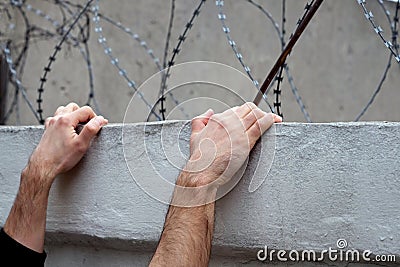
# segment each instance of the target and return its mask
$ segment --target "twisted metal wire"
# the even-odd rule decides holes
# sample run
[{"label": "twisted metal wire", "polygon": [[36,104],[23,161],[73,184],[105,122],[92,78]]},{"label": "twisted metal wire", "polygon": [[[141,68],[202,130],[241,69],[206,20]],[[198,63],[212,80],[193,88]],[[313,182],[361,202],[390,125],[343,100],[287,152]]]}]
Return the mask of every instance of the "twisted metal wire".
[{"label": "twisted metal wire", "polygon": [[366,0],[357,0],[357,1],[361,7],[367,20],[369,21],[373,28],[375,32],[383,42],[384,44],[390,52],[395,58],[398,63],[400,64],[400,56],[397,51],[396,53],[396,49],[395,47],[391,41],[387,41],[383,35],[383,31],[382,27],[377,24],[374,19],[374,15],[373,15],[372,11],[368,10],[366,6]]},{"label": "twisted metal wire", "polygon": [[119,74],[127,83],[129,87],[133,89],[134,92],[138,94],[140,98],[145,104],[149,111],[155,115],[158,120],[161,120],[161,118],[158,114],[154,112],[153,108],[144,96],[143,92],[138,90],[136,84],[133,80],[128,77],[127,71],[120,66],[119,59],[113,56],[112,49],[107,43],[107,39],[104,37],[102,28],[100,24],[100,20],[99,11],[100,9],[99,4],[99,0],[96,0],[95,4],[92,10],[94,14],[93,20],[95,24],[95,31],[98,35],[98,40],[99,44],[103,47],[105,53],[109,58],[112,65],[117,69]]},{"label": "twisted metal wire", "polygon": [[[48,39],[52,38],[57,35],[49,31],[41,28],[35,25],[31,25],[29,21],[28,17],[23,8],[25,7],[25,1],[10,1],[10,6],[17,9],[17,10],[21,15],[23,19],[26,28],[24,36],[24,41],[22,47],[15,63],[11,67],[16,71],[18,68],[19,78],[15,77],[11,77],[11,81],[16,88],[13,101],[4,119],[6,121],[8,117],[13,111],[15,108],[18,123],[19,119],[19,114],[18,97],[20,90],[22,93],[25,101],[29,101],[26,97],[25,91],[19,87],[21,89],[18,89],[18,85],[20,85],[27,56],[28,52],[29,44],[35,41],[33,39]],[[52,21],[51,20],[48,15],[44,15],[44,12],[36,10],[36,14],[43,17],[48,20]],[[16,44],[12,45],[10,41],[10,46],[17,50],[20,45]],[[32,104],[30,103],[27,105],[32,106]],[[28,5],[28,9],[32,8]],[[35,118],[36,116],[36,112],[34,112]],[[10,59],[12,57],[9,55]],[[8,44],[6,47],[8,48]]]},{"label": "twisted metal wire", "polygon": [[169,22],[168,27],[166,40],[164,50],[163,64],[163,68],[164,70],[167,66],[167,62],[168,54],[170,43],[173,25],[174,21],[175,13],[175,5],[176,0],[171,0],[171,6]]},{"label": "twisted metal wire", "polygon": [[[223,9],[224,4],[224,0],[217,0],[215,3],[218,10],[218,18],[221,23],[222,27],[222,29],[227,39],[229,45],[233,51],[237,60],[238,60],[241,65],[249,78],[259,92],[260,89],[259,83],[252,75],[250,67],[244,62],[243,56],[240,52],[236,43],[233,39],[230,33],[230,29],[227,25],[226,20],[227,20],[227,16]],[[263,98],[266,103],[271,111],[275,114],[275,110],[274,107],[269,104],[267,93],[263,94]]]},{"label": "twisted metal wire", "polygon": [[[12,81],[14,82],[18,92],[20,92],[29,108],[39,122],[40,118],[38,114],[30,101],[29,101],[26,90],[22,84],[23,83],[19,80],[17,72],[14,67],[13,61],[11,55],[10,49],[7,47],[2,47],[2,50],[4,53],[9,70],[11,74]],[[19,114],[19,112],[16,113]]]},{"label": "twisted metal wire", "polygon": [[[88,70],[90,90],[87,103],[95,105],[95,110],[99,110],[94,94],[94,78],[88,43],[89,37],[89,14],[93,14],[96,19],[96,12],[86,7],[91,5],[92,0],[87,1],[86,6],[82,6],[63,0],[46,1],[55,3],[60,9],[62,16],[62,22],[55,20],[49,15],[42,11],[31,6],[24,1],[9,1],[9,5],[19,12],[25,25],[25,31],[23,37],[23,42],[19,44],[14,42],[2,47],[11,74],[10,79],[16,90],[10,107],[6,114],[6,120],[15,109],[18,123],[20,114],[19,104],[20,94],[38,120],[43,124],[42,95],[48,74],[63,44],[77,48],[85,61]],[[164,106],[166,95],[170,96],[177,106],[179,103],[171,92],[164,93],[167,86],[167,81],[171,74],[170,68],[175,64],[175,59],[181,50],[184,42],[190,30],[193,26],[194,19],[199,15],[202,6],[206,0],[202,0],[194,12],[183,33],[179,37],[178,45],[172,50],[171,60],[167,61],[175,12],[175,0],[171,0],[170,17],[164,51],[164,55],[162,63],[142,39],[128,28],[97,11],[97,16],[103,20],[126,33],[139,43],[145,50],[155,64],[158,70],[166,69],[163,75],[160,91],[160,97],[153,106],[145,102],[148,109],[160,120],[166,111]],[[33,107],[21,82],[30,44],[45,39],[61,39],[52,53],[41,77],[38,91],[37,112]],[[376,33],[383,42],[390,52],[389,59],[380,81],[371,98],[356,119],[357,122],[366,112],[371,105],[382,88],[392,64],[393,57],[400,63],[399,48],[397,41],[400,0],[397,1],[396,10],[393,19],[383,0],[377,0],[385,15],[390,25],[392,37],[390,42],[383,34],[383,29],[377,24],[371,11],[369,11],[365,0],[357,0],[363,10],[364,14]],[[295,85],[293,77],[289,71],[289,67],[286,63],[280,70],[269,89],[276,84],[274,105],[279,115],[281,106],[280,96],[284,69],[293,94],[306,120],[312,122]],[[249,67],[245,63],[242,55],[232,37],[226,23],[226,14],[218,11],[218,19],[222,22],[223,30],[236,57],[254,84],[258,83],[252,75]],[[252,0],[246,0],[261,10],[272,23],[281,41],[281,47],[285,46],[286,1],[282,0],[282,17],[281,28],[268,11]],[[55,31],[44,29],[30,23],[26,12],[31,12],[51,23]],[[130,81],[124,69],[118,68],[120,75]],[[219,11],[222,10],[223,0],[217,0],[216,5]],[[161,104],[160,116],[154,110],[156,105]],[[307,3],[305,13],[298,23],[305,17],[311,4]],[[112,58],[111,51],[106,42],[105,52],[109,50]],[[14,51],[15,60],[12,59],[10,50]],[[78,12],[72,11],[72,7],[79,10]],[[86,18],[86,24],[82,22],[82,18]],[[118,63],[118,58],[114,58],[114,62]],[[71,33],[76,30],[77,36]],[[95,30],[100,29],[96,26]]]},{"label": "twisted metal wire", "polygon": [[[101,13],[97,9],[97,17],[103,20],[119,29],[130,36],[134,40],[138,42],[141,47],[145,49],[147,55],[149,55],[159,71],[163,69],[160,63],[160,59],[154,55],[153,49],[149,48],[147,44],[139,35],[140,34],[135,33],[129,28],[125,26],[120,22],[117,22],[108,17]],[[154,108],[150,108],[150,104],[146,100],[145,103],[149,110],[151,110],[150,114],[156,115],[157,120],[161,120],[160,116],[155,113]],[[81,8],[80,4],[75,4],[68,1],[64,1],[69,5]],[[94,21],[97,21],[95,9],[87,11],[94,15]],[[171,94],[173,93],[168,93],[177,105],[179,105],[179,101]],[[119,62],[118,58],[114,58],[114,61],[112,58],[110,63],[115,62]],[[117,68],[120,74],[122,69],[117,67]],[[185,114],[186,114],[182,108],[179,109]],[[140,98],[142,95],[142,93],[139,93]],[[128,85],[130,84],[128,81]]]},{"label": "twisted metal wire", "polygon": [[[362,110],[357,116],[354,121],[357,122],[362,118],[371,106],[379,93],[380,92],[385,81],[386,81],[387,75],[392,65],[391,64],[394,54],[390,52],[388,62],[383,73],[378,85],[370,98],[367,103]],[[390,14],[390,13],[386,7],[383,3],[382,0],[378,0],[378,2],[386,15],[388,22],[389,23],[391,28],[392,34],[393,47],[397,50],[399,46],[397,41],[398,33],[399,10],[400,10],[400,0],[397,1],[395,13],[393,20],[391,19]]]},{"label": "twisted metal wire", "polygon": [[38,91],[37,106],[37,111],[39,115],[41,125],[45,123],[44,122],[42,103],[43,102],[42,95],[44,91],[44,87],[47,80],[48,73],[51,71],[52,64],[55,62],[58,52],[61,51],[61,48],[64,43],[72,30],[74,27],[78,22],[89,7],[94,0],[88,0],[87,3],[84,8],[80,11],[79,12],[73,22],[69,27],[65,34],[63,36],[60,42],[56,45],[54,50],[52,54],[49,58],[48,64],[44,67],[44,71],[43,74],[40,79],[40,85],[37,91]]},{"label": "twisted metal wire", "polygon": [[[101,112],[97,101],[95,97],[94,86],[94,82],[93,69],[91,61],[90,52],[88,42],[89,37],[83,38],[85,40],[82,42],[85,48],[82,48],[78,39],[71,35],[68,35],[68,39],[72,40],[72,45],[78,48],[82,56],[85,61],[88,72],[89,80],[89,94],[87,102],[86,100],[86,105],[90,106],[93,101],[94,108],[97,113],[101,114]],[[56,20],[46,13],[39,9],[35,8],[29,4],[24,7],[28,10],[33,13],[49,22],[56,28],[57,32],[62,33],[64,26],[60,22]],[[86,24],[87,28],[91,28],[89,24]],[[80,27],[80,28],[83,33],[83,27]],[[48,32],[47,32],[47,35],[53,34]],[[69,12],[71,14],[73,13],[70,9]],[[52,37],[56,37],[54,33]],[[87,20],[88,22],[91,20]]]},{"label": "twisted metal wire", "polygon": [[[117,21],[116,21],[105,15],[100,12],[97,13],[100,18],[101,19],[120,30],[128,35],[134,40],[139,43],[139,45],[147,52],[145,53],[149,55],[156,66],[158,70],[162,70],[162,68],[160,64],[160,59],[156,56],[155,55],[153,49],[149,48],[147,42],[144,41],[138,34],[134,32],[128,27],[124,26],[121,22]],[[66,0],[63,0],[64,6],[69,5],[78,8],[82,8],[82,5],[76,4]],[[88,10],[88,12],[94,15],[96,13],[92,10]]]},{"label": "twisted metal wire", "polygon": [[[166,98],[164,93],[167,88],[167,81],[171,74],[171,67],[175,65],[175,61],[176,57],[180,52],[185,41],[190,31],[194,24],[195,19],[200,15],[201,9],[206,1],[207,0],[200,0],[200,2],[193,12],[192,16],[185,26],[183,33],[178,37],[178,42],[173,51],[170,59],[167,64],[167,67],[163,74],[161,88],[160,93],[160,97],[159,102],[161,106],[160,113],[164,121],[165,117],[166,109],[165,104]],[[175,103],[187,118],[188,116],[184,111],[179,105],[179,101],[178,103],[171,92],[170,95]]]},{"label": "twisted metal wire", "polygon": [[[283,50],[286,44],[285,37],[286,32],[285,28],[286,18],[285,16],[286,12],[286,0],[283,0],[282,7],[282,31],[279,25],[273,17],[271,13],[265,8],[252,0],[245,0],[252,5],[257,8],[269,19],[275,30],[278,36],[281,41],[281,49]],[[299,93],[299,91],[295,83],[288,64],[284,64],[285,72],[292,92],[300,109],[304,116],[307,122],[311,123],[312,121],[311,117],[304,104],[302,98]],[[274,87],[276,80],[274,80],[269,88],[265,94],[268,94],[270,88]]]}]

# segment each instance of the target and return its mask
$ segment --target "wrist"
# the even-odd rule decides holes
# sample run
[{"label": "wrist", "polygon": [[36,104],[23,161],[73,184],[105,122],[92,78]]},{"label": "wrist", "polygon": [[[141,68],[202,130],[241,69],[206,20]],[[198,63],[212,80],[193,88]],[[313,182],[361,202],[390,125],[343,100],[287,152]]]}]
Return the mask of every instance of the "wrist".
[{"label": "wrist", "polygon": [[210,203],[215,202],[216,198],[216,194],[218,187],[213,183],[209,183],[204,173],[193,173],[185,171],[182,171],[177,180],[173,198],[169,204],[173,206],[184,207],[196,207],[203,206]]},{"label": "wrist", "polygon": [[203,180],[200,176],[202,176],[202,174],[198,173],[194,173],[189,171],[185,168],[179,176],[176,183],[177,186],[193,188],[200,187],[204,185]]},{"label": "wrist", "polygon": [[21,185],[26,184],[28,184],[34,188],[39,187],[44,190],[48,190],[49,191],[54,180],[56,175],[49,169],[43,166],[43,163],[41,164],[31,157],[27,165],[23,170],[21,174]]},{"label": "wrist", "polygon": [[215,187],[217,186],[211,183],[216,180],[218,177],[213,171],[208,168],[207,168],[203,170],[196,170],[196,164],[192,164],[189,162],[185,167],[177,181],[177,185],[184,187],[201,187],[205,186],[210,185],[210,187]]}]

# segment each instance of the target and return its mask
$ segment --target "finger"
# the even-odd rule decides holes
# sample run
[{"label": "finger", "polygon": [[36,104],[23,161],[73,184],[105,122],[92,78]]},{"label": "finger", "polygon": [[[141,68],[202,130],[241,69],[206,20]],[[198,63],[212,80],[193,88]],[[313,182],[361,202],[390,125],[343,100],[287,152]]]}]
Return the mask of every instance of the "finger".
[{"label": "finger", "polygon": [[50,125],[50,121],[54,120],[53,119],[53,117],[48,117],[45,121],[45,128],[46,130],[49,126]]},{"label": "finger", "polygon": [[73,122],[74,126],[75,126],[79,123],[83,123],[87,122],[95,117],[96,117],[96,115],[92,109],[93,108],[87,107],[89,106],[84,106],[70,113],[70,116]]},{"label": "finger", "polygon": [[253,148],[253,147],[259,138],[271,127],[274,122],[274,117],[272,113],[265,113],[265,115],[260,118],[249,128],[247,132],[251,148]]},{"label": "finger", "polygon": [[84,127],[78,137],[84,144],[88,146],[95,135],[99,132],[102,127],[108,123],[108,120],[104,119],[104,117],[100,116],[96,116],[90,120]]},{"label": "finger", "polygon": [[59,106],[56,111],[54,115],[55,116],[62,115],[65,108],[64,106]]},{"label": "finger", "polygon": [[264,116],[265,116],[265,112],[264,112],[258,108],[253,110],[246,115],[242,121],[243,125],[245,129],[246,130],[247,130],[259,119]]},{"label": "finger", "polygon": [[240,117],[238,118],[243,118],[249,113],[253,110],[258,108],[255,104],[251,102],[247,102],[235,110],[236,114]]},{"label": "finger", "polygon": [[231,109],[233,112],[237,112],[237,111],[239,108],[239,106],[234,106],[236,107],[232,107]]},{"label": "finger", "polygon": [[283,120],[284,119],[280,116],[275,114],[273,114],[275,124],[276,123],[281,123]]},{"label": "finger", "polygon": [[63,114],[70,113],[71,113],[76,110],[80,108],[77,104],[72,102],[73,103],[69,103],[65,108],[64,111],[65,113]]},{"label": "finger", "polygon": [[203,114],[194,118],[192,121],[191,125],[192,127],[192,133],[197,133],[201,131],[207,124],[211,116],[214,115],[214,111],[211,109],[210,109]]}]

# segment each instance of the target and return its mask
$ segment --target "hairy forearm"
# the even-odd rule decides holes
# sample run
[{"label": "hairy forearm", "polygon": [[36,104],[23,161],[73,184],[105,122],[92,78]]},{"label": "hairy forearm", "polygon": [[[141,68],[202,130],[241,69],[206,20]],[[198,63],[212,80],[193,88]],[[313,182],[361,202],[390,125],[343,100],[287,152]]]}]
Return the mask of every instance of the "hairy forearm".
[{"label": "hairy forearm", "polygon": [[[208,266],[210,256],[212,236],[213,235],[215,203],[213,202],[195,207],[180,207],[171,205],[167,214],[163,232],[156,252],[151,262],[150,266]],[[192,181],[199,181],[199,176],[189,174],[184,172],[178,177],[177,186],[193,186]],[[191,193],[192,200],[197,198],[194,202],[200,203],[206,199],[210,199],[210,195],[215,199],[216,189],[205,192]],[[182,199],[188,199],[189,196],[185,194],[182,190],[176,189],[174,195],[172,202],[177,202],[182,203]]]},{"label": "hairy forearm", "polygon": [[48,177],[43,177],[44,173],[39,171],[41,170],[29,163],[22,173],[19,190],[16,199],[5,224],[4,231],[11,237],[23,245],[42,254],[43,251],[47,209],[48,199],[51,184],[49,181]]}]

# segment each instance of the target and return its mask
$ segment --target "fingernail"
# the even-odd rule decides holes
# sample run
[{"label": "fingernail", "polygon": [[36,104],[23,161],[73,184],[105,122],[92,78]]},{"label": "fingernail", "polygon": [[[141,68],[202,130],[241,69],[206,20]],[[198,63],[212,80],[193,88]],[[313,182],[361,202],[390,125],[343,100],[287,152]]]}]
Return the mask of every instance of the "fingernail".
[{"label": "fingernail", "polygon": [[95,119],[96,123],[100,126],[103,126],[104,121],[104,117],[102,116],[97,116]]}]

